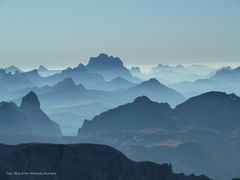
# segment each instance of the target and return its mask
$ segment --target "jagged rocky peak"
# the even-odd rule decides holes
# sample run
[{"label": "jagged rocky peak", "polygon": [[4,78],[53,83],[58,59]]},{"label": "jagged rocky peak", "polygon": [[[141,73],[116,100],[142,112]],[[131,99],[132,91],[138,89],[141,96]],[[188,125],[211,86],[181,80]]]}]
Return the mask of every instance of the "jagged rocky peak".
[{"label": "jagged rocky peak", "polygon": [[32,91],[30,92],[22,98],[21,107],[22,108],[28,107],[27,108],[31,107],[40,108],[40,102],[37,95]]},{"label": "jagged rocky peak", "polygon": [[123,64],[121,60],[119,59],[121,58],[110,56],[106,55],[108,54],[102,53],[100,54],[96,57],[91,57],[87,66],[90,67],[97,66],[95,65],[101,66],[105,65],[114,67],[115,66],[123,66]]},{"label": "jagged rocky peak", "polygon": [[38,70],[43,71],[48,71],[48,70],[44,65],[40,65],[38,69]]}]

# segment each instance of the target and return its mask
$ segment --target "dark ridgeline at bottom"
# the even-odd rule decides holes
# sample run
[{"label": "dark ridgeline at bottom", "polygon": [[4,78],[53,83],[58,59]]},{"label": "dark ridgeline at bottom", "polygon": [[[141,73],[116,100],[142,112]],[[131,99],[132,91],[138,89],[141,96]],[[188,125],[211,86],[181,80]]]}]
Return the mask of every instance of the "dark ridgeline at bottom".
[{"label": "dark ridgeline at bottom", "polygon": [[130,160],[123,154],[115,149],[105,145],[85,144],[73,144],[69,145],[57,144],[35,144],[8,145],[0,144],[0,180],[25,180],[32,179],[36,180],[40,179],[49,180],[125,180],[210,180],[205,176],[197,176],[193,175],[187,176],[183,174],[173,174],[171,165],[165,164],[160,165],[150,162],[135,162]]}]

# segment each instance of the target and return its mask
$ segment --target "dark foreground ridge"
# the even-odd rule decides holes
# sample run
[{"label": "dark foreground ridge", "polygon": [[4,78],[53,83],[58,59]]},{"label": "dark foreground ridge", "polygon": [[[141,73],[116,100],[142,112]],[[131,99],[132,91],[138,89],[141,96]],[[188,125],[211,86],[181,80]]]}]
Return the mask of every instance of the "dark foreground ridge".
[{"label": "dark foreground ridge", "polygon": [[[30,179],[59,180],[64,180],[68,179],[73,180],[209,180],[209,178],[202,176],[186,176],[183,174],[174,174],[170,165],[165,164],[161,165],[149,162],[135,162],[130,160],[123,154],[115,149],[105,145],[83,144],[62,145],[58,144],[22,144],[13,146],[0,144],[0,179],[9,180],[26,180]],[[33,175],[10,175],[14,172],[36,173]],[[49,173],[44,175],[39,174],[44,172]]]}]

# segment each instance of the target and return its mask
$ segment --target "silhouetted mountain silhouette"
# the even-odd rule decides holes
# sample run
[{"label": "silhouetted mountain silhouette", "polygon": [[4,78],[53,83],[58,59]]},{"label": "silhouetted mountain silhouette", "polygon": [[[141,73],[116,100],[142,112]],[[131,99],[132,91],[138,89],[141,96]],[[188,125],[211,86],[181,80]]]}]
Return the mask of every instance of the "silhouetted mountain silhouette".
[{"label": "silhouetted mountain silhouette", "polygon": [[122,61],[117,57],[109,56],[105,54],[101,53],[98,57],[91,57],[86,67],[89,70],[93,72],[99,73],[99,74],[103,75],[106,80],[111,80],[117,77],[121,77],[128,80],[133,81],[134,79],[128,69],[124,66]]},{"label": "silhouetted mountain silhouette", "polygon": [[10,73],[15,74],[17,72],[23,72],[21,69],[13,65],[10,66],[5,68],[4,68],[6,72],[6,73]]},{"label": "silhouetted mountain silhouette", "polygon": [[38,108],[39,110],[40,106],[40,103],[37,96],[34,92],[30,91],[32,92],[30,92],[25,96],[24,96],[22,100],[21,105],[20,107],[25,109],[26,107],[26,109],[29,108]]},{"label": "silhouetted mountain silhouette", "polygon": [[234,94],[227,95],[226,93],[218,92],[209,92],[192,98],[179,105],[175,109],[171,109],[167,103],[157,103],[152,101],[145,96],[136,98],[133,102],[118,107],[102,113],[94,118],[90,121],[86,120],[83,125],[79,132],[83,132],[108,131],[113,131],[124,129],[135,129],[159,127],[160,128],[173,128],[180,125],[185,126],[189,126],[194,125],[202,127],[215,128],[217,129],[230,130],[236,129],[236,127],[240,127],[240,120],[239,122],[240,113],[239,109],[240,105],[240,98]]},{"label": "silhouetted mountain silhouette", "polygon": [[57,91],[75,91],[73,90],[78,91],[86,91],[86,88],[81,84],[80,84],[77,86],[73,80],[72,78],[67,78],[59,82],[55,85],[54,84],[53,89],[55,89]]},{"label": "silhouetted mountain silhouette", "polygon": [[58,125],[49,119],[49,118],[40,108],[40,103],[37,96],[34,92],[30,92],[30,93],[23,97],[20,108],[19,106],[18,108],[14,103],[10,103],[2,102],[0,106],[0,115],[1,113],[0,120],[1,125],[0,134],[3,134],[11,136],[17,134],[22,135],[36,136],[49,137],[56,137],[61,136],[61,132]]},{"label": "silhouetted mountain silhouette", "polygon": [[56,83],[62,80],[70,77],[71,78],[77,83],[81,83],[86,86],[91,85],[102,82],[104,82],[104,78],[99,74],[90,72],[84,65],[81,64],[74,68],[68,68],[59,73],[53,75],[48,77],[47,80],[53,83]]},{"label": "silhouetted mountain silhouette", "polygon": [[99,90],[114,91],[119,90],[123,90],[133,86],[136,85],[136,84],[129,81],[121,77],[117,77],[113,79],[112,80],[101,83],[96,84],[93,88]]},{"label": "silhouetted mountain silhouette", "polygon": [[153,100],[155,101],[162,102],[167,102],[175,105],[181,102],[185,99],[181,94],[174,90],[170,88],[169,88],[161,83],[156,79],[154,78],[152,78],[139,84],[135,86],[129,88],[125,93],[127,93],[135,98],[139,96],[143,96],[143,95],[147,96]]},{"label": "silhouetted mountain silhouette", "polygon": [[174,124],[172,118],[172,110],[168,104],[164,103],[160,104],[161,103],[154,102],[149,99],[145,96],[139,97],[134,100],[134,102],[120,106],[114,109],[112,109],[101,114],[92,119],[91,121],[85,120],[83,126],[79,130],[79,135],[82,132],[92,133],[101,132],[115,133],[116,131],[127,130],[131,130],[145,128],[152,128],[156,127],[167,128],[174,128]]},{"label": "silhouetted mountain silhouette", "polygon": [[239,88],[240,88],[239,82],[238,84],[237,82],[239,81],[240,77],[240,67],[238,67],[234,69],[233,69],[229,67],[225,67],[223,68],[222,68],[216,72],[216,74],[211,77],[211,79],[216,81],[218,82],[225,83],[227,85],[231,86],[233,88],[234,92],[236,92],[240,94]]},{"label": "silhouetted mountain silhouette", "polygon": [[37,70],[39,74],[40,75],[44,77],[49,77],[47,76],[53,75],[57,73],[60,73],[62,71],[60,70],[50,70],[46,67],[42,65],[40,65]]},{"label": "silhouetted mountain silhouette", "polygon": [[[210,92],[194,97],[177,106],[172,110],[169,105],[165,103],[155,103],[145,96],[136,98],[133,102],[118,107],[102,113],[96,116],[91,121],[85,120],[83,126],[78,130],[79,138],[82,138],[84,142],[102,142],[121,149],[136,160],[149,160],[149,158],[143,159],[138,157],[153,157],[151,160],[158,162],[170,162],[174,164],[180,172],[184,171],[189,173],[194,172],[202,173],[207,172],[215,178],[223,180],[235,175],[238,175],[236,167],[240,166],[237,157],[239,150],[239,144],[235,144],[239,138],[238,134],[233,135],[232,132],[237,132],[240,126],[240,120],[239,122],[240,113],[239,109],[240,105],[240,98],[234,94],[228,94],[221,92]],[[139,156],[135,156],[139,151],[130,147],[135,144],[145,147],[159,148],[160,151],[155,153],[140,151]],[[230,156],[226,157],[221,156],[229,151],[233,152]],[[226,166],[226,161],[232,166]],[[194,142],[197,144],[187,143],[185,142]],[[232,137],[236,137],[235,141]],[[163,152],[163,155],[158,153]]]},{"label": "silhouetted mountain silhouette", "polygon": [[[122,153],[108,146],[103,145],[83,144],[62,145],[56,144],[23,144],[14,146],[2,145],[1,143],[0,148],[0,159],[0,179],[16,179],[15,176],[9,176],[5,173],[10,169],[14,172],[17,172],[23,168],[25,172],[46,172],[55,173],[57,174],[43,177],[47,180],[53,179],[58,180],[64,180],[68,179],[75,180],[115,180],[119,179],[126,180],[210,180],[205,176],[195,176],[193,175],[187,176],[183,174],[177,174],[173,173],[171,165],[164,164],[160,165],[149,162],[135,162],[130,160]],[[23,176],[17,176],[17,180],[24,180],[31,179],[35,176]]]},{"label": "silhouetted mountain silhouette", "polygon": [[223,92],[208,92],[195,97],[191,98],[185,102],[177,106],[175,110],[182,118],[188,124],[193,124],[213,128],[219,128],[223,130],[229,130],[237,128],[235,127],[240,127],[240,120],[239,122],[240,113],[239,109],[240,105],[240,98],[234,94],[227,94]]},{"label": "silhouetted mountain silhouette", "polygon": [[25,116],[21,111],[15,104],[11,102],[9,103],[5,102],[1,102],[0,105],[0,134],[3,135],[8,135],[12,136],[17,135],[27,135],[31,134],[31,130],[28,124]]},{"label": "silhouetted mountain silhouette", "polygon": [[205,93],[211,91],[218,91],[231,92],[231,93],[235,90],[229,86],[228,85],[221,82],[210,79],[199,79],[195,81],[194,82],[186,81],[174,84],[173,83],[170,87],[177,90],[177,91],[181,93],[187,97],[191,97]]}]

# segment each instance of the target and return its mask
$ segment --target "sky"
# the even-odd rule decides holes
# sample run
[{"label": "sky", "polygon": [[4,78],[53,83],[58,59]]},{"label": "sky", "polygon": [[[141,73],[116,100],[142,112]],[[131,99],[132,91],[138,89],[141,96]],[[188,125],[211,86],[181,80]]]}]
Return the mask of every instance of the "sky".
[{"label": "sky", "polygon": [[86,64],[91,56],[96,56],[100,53],[105,53],[115,56],[120,57],[126,66],[137,65],[148,66],[161,63],[168,64],[231,64],[240,65],[240,0],[234,0],[122,0],[118,1],[110,0],[0,0],[0,66],[3,67],[14,64],[22,68],[34,68],[41,64],[45,65],[51,68],[62,68],[70,66],[74,66],[80,63]]}]

